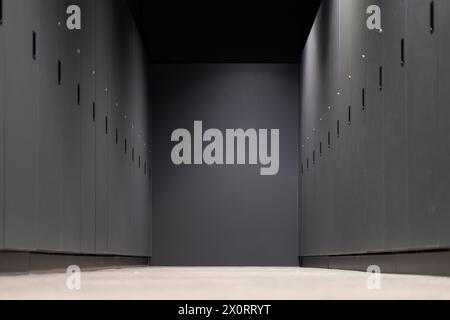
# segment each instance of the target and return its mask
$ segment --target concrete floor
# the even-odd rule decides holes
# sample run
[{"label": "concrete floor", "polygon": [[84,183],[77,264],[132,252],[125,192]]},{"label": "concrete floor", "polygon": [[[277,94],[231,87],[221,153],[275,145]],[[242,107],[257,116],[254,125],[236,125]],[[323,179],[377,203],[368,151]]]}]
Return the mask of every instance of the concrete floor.
[{"label": "concrete floor", "polygon": [[38,275],[0,276],[0,299],[165,299],[169,300],[200,299],[264,300],[293,299],[450,299],[450,278],[391,275],[381,275],[381,290],[368,290],[367,285],[368,274],[355,272],[291,268],[153,268],[135,268],[82,272],[81,277],[81,289],[77,291],[68,290],[66,284],[67,276],[63,273]]}]

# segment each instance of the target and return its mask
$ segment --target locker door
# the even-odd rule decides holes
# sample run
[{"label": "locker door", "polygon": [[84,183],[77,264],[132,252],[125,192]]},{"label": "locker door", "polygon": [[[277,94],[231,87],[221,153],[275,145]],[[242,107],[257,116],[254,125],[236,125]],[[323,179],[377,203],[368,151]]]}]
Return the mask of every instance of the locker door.
[{"label": "locker door", "polygon": [[323,66],[324,70],[323,83],[321,87],[322,93],[325,97],[320,108],[322,111],[319,116],[323,153],[320,170],[323,172],[323,179],[320,192],[321,212],[320,216],[316,217],[321,226],[320,232],[324,243],[323,254],[335,253],[339,246],[337,239],[337,214],[335,204],[335,171],[336,165],[335,161],[337,146],[336,129],[336,122],[338,118],[337,111],[337,93],[340,83],[338,77],[340,75],[339,50],[340,39],[339,32],[339,1],[327,1],[322,2],[323,18],[322,22],[327,26],[321,33],[329,35],[322,45],[321,54],[326,62]]},{"label": "locker door", "polygon": [[364,58],[366,51],[366,34],[365,30],[366,20],[366,7],[364,1],[356,0],[351,0],[346,9],[348,13],[343,19],[348,19],[349,23],[350,50],[349,54],[350,62],[350,76],[348,80],[350,83],[350,102],[347,108],[346,121],[346,125],[349,136],[346,137],[350,142],[347,156],[350,164],[348,168],[348,176],[351,180],[348,198],[350,202],[349,211],[351,215],[346,228],[350,228],[352,236],[351,251],[356,252],[364,251],[367,247],[366,236],[366,217],[360,209],[364,207],[365,199],[365,194],[364,189],[360,187],[364,182],[364,170],[366,170],[364,159],[365,155],[364,150],[366,143],[364,132],[365,93],[366,65],[366,61]]},{"label": "locker door", "polygon": [[124,219],[124,223],[123,227],[130,236],[128,239],[124,240],[127,247],[132,247],[132,235],[134,234],[132,217],[133,213],[132,206],[133,197],[132,180],[133,167],[132,158],[132,146],[133,148],[131,110],[132,102],[131,95],[128,93],[124,101],[123,130],[123,136],[121,151],[122,149],[123,178],[122,193],[123,191],[123,205]]},{"label": "locker door", "polygon": [[365,246],[364,242],[365,236],[364,228],[365,220],[358,207],[357,195],[360,189],[354,182],[357,178],[356,164],[357,144],[358,133],[355,128],[357,124],[355,115],[360,114],[360,94],[364,78],[362,54],[365,46],[364,36],[365,20],[365,9],[364,2],[352,0],[341,0],[339,11],[340,15],[339,24],[339,53],[339,95],[335,95],[336,99],[336,108],[335,113],[339,122],[339,135],[337,139],[338,147],[336,151],[336,176],[337,182],[341,187],[336,190],[336,224],[339,231],[339,242],[342,253],[353,253],[363,251]]},{"label": "locker door", "polygon": [[[61,59],[64,70],[64,80],[61,85],[61,94],[60,107],[63,111],[62,133],[63,141],[63,172],[62,170],[63,188],[62,233],[62,247],[63,251],[76,252],[80,251],[81,185],[81,94],[80,72],[81,36],[79,31],[75,30],[70,30],[66,27],[62,27],[63,35],[61,51]],[[66,10],[71,4],[78,4],[78,1],[64,0],[61,3],[61,19],[64,23],[67,17]]]},{"label": "locker door", "polygon": [[409,194],[408,209],[411,228],[411,245],[415,248],[428,248],[437,244],[437,232],[439,225],[437,214],[436,182],[441,173],[436,172],[435,160],[439,155],[437,151],[442,147],[437,141],[437,118],[438,114],[437,109],[438,86],[437,77],[437,38],[440,30],[430,31],[431,19],[430,9],[432,1],[424,0],[407,0],[407,42],[406,59],[408,67],[407,72],[407,98],[406,102],[408,109],[408,155],[409,159],[408,172],[408,186]]},{"label": "locker door", "polygon": [[[153,215],[152,206],[153,202],[152,193],[153,195],[152,188],[152,177],[153,171],[152,148],[152,127],[149,131],[149,136],[148,140],[149,142],[147,150],[148,158],[148,164],[147,183],[148,187],[147,188],[147,212],[149,217],[148,230],[148,256],[152,258],[153,250]],[[150,126],[152,123],[152,119],[149,122]],[[299,250],[301,247],[299,244]]]},{"label": "locker door", "polygon": [[36,206],[36,149],[37,145],[36,136],[37,84],[37,60],[41,53],[41,48],[35,46],[38,35],[38,2],[28,0],[15,0],[4,2],[5,15],[8,19],[4,26],[8,43],[6,50],[6,73],[7,77],[5,89],[6,101],[5,126],[5,187],[5,247],[11,249],[34,249],[36,244],[34,227]]},{"label": "locker door", "polygon": [[450,94],[448,88],[448,83],[450,83],[450,63],[449,59],[450,55],[450,30],[449,26],[450,12],[450,2],[445,0],[436,1],[437,27],[436,32],[439,40],[438,65],[438,79],[439,83],[438,88],[438,111],[437,124],[439,149],[440,151],[436,160],[436,169],[439,174],[439,179],[437,183],[437,212],[439,223],[440,232],[439,233],[440,245],[450,247],[450,235],[448,231],[450,224],[450,198],[447,196],[450,189],[450,173],[448,169],[448,164],[450,160],[450,132],[449,128],[450,120],[450,112],[449,108]]},{"label": "locker door", "polygon": [[109,71],[111,47],[110,40],[112,36],[110,27],[111,1],[105,0],[96,0],[96,68],[96,112],[97,116],[96,121],[96,185],[95,189],[96,199],[96,253],[108,253],[108,236],[109,216],[108,193],[108,177],[109,155],[108,137],[111,133],[111,129],[109,121]]},{"label": "locker door", "polygon": [[132,24],[131,17],[123,14],[127,9],[125,3],[116,3],[112,14],[114,38],[112,48],[110,73],[111,93],[111,122],[113,133],[110,137],[110,192],[109,196],[111,205],[110,218],[110,252],[130,255],[132,248],[129,244],[129,240],[132,235],[129,225],[127,217],[131,212],[126,210],[125,203],[124,189],[125,165],[123,155],[123,147],[124,128],[123,123],[124,113],[126,106],[126,97],[129,92],[129,80],[126,78],[130,63],[132,37],[130,37]]},{"label": "locker door", "polygon": [[384,124],[383,136],[384,140],[384,191],[386,215],[386,237],[385,250],[394,250],[408,247],[409,235],[407,205],[407,189],[408,171],[407,166],[408,160],[407,156],[406,99],[406,70],[415,67],[405,59],[406,42],[416,35],[406,36],[405,24],[406,4],[405,0],[383,1],[383,62],[385,69]]},{"label": "locker door", "polygon": [[[39,91],[37,119],[37,180],[36,189],[37,197],[36,244],[39,249],[48,250],[61,250],[61,244],[62,180],[62,122],[63,116],[60,102],[61,88],[59,84],[59,72],[60,48],[62,37],[62,26],[58,25],[61,9],[60,0],[48,0],[39,2],[40,23],[39,28],[38,46],[41,52],[38,57],[39,75],[38,89]],[[64,76],[64,69],[61,74]]]},{"label": "locker door", "polygon": [[300,140],[302,145],[301,152],[301,159],[303,159],[304,173],[302,179],[302,209],[300,223],[302,241],[301,245],[302,249],[301,251],[303,255],[310,255],[314,253],[315,249],[312,245],[315,225],[314,217],[312,213],[311,202],[312,192],[311,190],[313,186],[312,183],[310,163],[309,159],[311,150],[310,143],[308,138],[309,128],[308,126],[311,122],[311,117],[307,106],[313,106],[313,82],[314,84],[313,77],[309,78],[310,68],[314,68],[314,62],[312,59],[313,54],[311,53],[313,50],[312,45],[315,27],[314,25],[303,54],[303,60],[305,63],[303,64],[302,83],[302,93],[308,92],[308,94],[302,94],[302,100],[301,119],[302,123]]},{"label": "locker door", "polygon": [[[377,30],[370,30],[366,27],[366,63],[367,67],[366,76],[366,102],[367,106],[365,111],[366,147],[364,151],[366,168],[365,173],[365,179],[367,187],[366,192],[365,206],[363,208],[367,218],[367,250],[374,250],[383,248],[385,217],[383,203],[383,118],[384,107],[383,102],[386,87],[385,82],[385,71],[386,67],[383,64],[382,56],[384,33]],[[374,4],[382,7],[384,2],[380,0],[374,1],[368,0],[365,7]]]},{"label": "locker door", "polygon": [[5,6],[4,4],[5,0],[0,1],[0,6],[2,6],[0,9],[0,249],[3,248],[4,242],[3,231],[4,227],[3,223],[4,215],[4,159],[4,124],[5,102],[4,90],[5,84],[5,63],[6,59],[5,54],[5,25],[5,12],[4,10]]},{"label": "locker door", "polygon": [[81,95],[81,153],[82,157],[81,170],[81,251],[88,253],[95,253],[95,158],[96,124],[102,125],[101,119],[98,119],[97,114],[95,96],[95,78],[96,74],[95,57],[95,1],[87,0],[78,1],[82,11],[81,50],[81,86],[82,90]]},{"label": "locker door", "polygon": [[[137,169],[136,174],[137,188],[138,200],[137,221],[139,222],[137,225],[138,230],[137,246],[135,249],[136,254],[141,256],[145,255],[145,236],[147,225],[147,221],[146,217],[144,213],[145,209],[144,204],[144,197],[145,195],[143,185],[143,178],[144,174],[143,163],[143,144],[142,127],[138,134],[137,155],[138,159],[136,169]],[[141,113],[142,111],[142,105],[140,105]]]}]

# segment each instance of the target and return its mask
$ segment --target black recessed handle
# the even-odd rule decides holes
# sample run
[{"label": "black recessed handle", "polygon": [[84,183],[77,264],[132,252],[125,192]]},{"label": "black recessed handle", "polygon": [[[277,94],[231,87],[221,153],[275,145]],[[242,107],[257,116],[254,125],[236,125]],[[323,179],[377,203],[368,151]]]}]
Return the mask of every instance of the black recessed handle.
[{"label": "black recessed handle", "polygon": [[328,149],[332,148],[331,147],[331,134],[329,130],[327,139],[328,145]]},{"label": "black recessed handle", "polygon": [[92,117],[94,123],[96,120],[96,104],[97,103],[93,102],[92,107]]},{"label": "black recessed handle", "polygon": [[124,154],[127,154],[127,139],[125,139],[124,142]]},{"label": "black recessed handle", "polygon": [[106,116],[105,119],[105,133],[108,134],[108,116]]},{"label": "black recessed handle", "polygon": [[365,110],[365,90],[363,87],[362,92],[362,110]]},{"label": "black recessed handle", "polygon": [[80,106],[81,104],[81,88],[80,84],[77,84],[77,105]]},{"label": "black recessed handle", "polygon": [[348,125],[351,126],[352,118],[351,110],[351,106],[349,106],[348,109]]},{"label": "black recessed handle", "polygon": [[118,128],[116,128],[115,135],[115,141],[116,145],[118,145],[119,139],[119,135]]},{"label": "black recessed handle", "polygon": [[319,145],[320,158],[321,156],[322,158],[323,151],[323,147],[322,140]]},{"label": "black recessed handle", "polygon": [[430,33],[433,34],[435,29],[435,6],[434,1],[431,1],[430,6]]},{"label": "black recessed handle", "polygon": [[32,34],[32,56],[33,60],[36,60],[37,52],[37,36],[35,31],[33,31]]},{"label": "black recessed handle", "polygon": [[401,40],[401,66],[403,67],[405,64],[405,40],[403,37]]},{"label": "black recessed handle", "polygon": [[58,60],[58,85],[61,85],[62,83],[62,65],[61,60]]},{"label": "black recessed handle", "polygon": [[3,25],[3,0],[0,0],[0,26]]},{"label": "black recessed handle", "polygon": [[381,65],[379,68],[379,90],[382,91],[383,87],[383,68]]}]

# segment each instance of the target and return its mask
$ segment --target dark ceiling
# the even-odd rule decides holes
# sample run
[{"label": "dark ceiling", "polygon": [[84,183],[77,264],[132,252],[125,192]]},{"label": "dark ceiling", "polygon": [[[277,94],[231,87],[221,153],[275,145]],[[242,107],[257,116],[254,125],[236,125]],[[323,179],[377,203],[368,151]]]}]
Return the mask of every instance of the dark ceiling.
[{"label": "dark ceiling", "polygon": [[320,0],[189,0],[127,0],[133,13],[151,58],[153,62],[298,62],[300,54],[305,43],[320,4]]}]

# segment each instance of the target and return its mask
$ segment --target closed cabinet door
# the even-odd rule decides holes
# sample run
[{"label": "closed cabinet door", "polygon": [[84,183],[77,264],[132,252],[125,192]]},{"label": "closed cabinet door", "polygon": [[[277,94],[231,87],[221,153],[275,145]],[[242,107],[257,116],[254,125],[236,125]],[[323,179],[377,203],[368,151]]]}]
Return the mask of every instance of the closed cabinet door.
[{"label": "closed cabinet door", "polygon": [[436,34],[438,38],[438,111],[437,121],[438,147],[439,153],[436,159],[436,168],[439,179],[436,186],[437,198],[437,218],[440,222],[439,227],[440,246],[446,247],[450,247],[450,235],[448,231],[450,224],[450,199],[448,196],[448,190],[450,190],[450,173],[447,167],[450,159],[450,133],[449,129],[450,121],[450,93],[447,86],[450,82],[450,20],[450,2],[443,0],[435,1],[436,27]]},{"label": "closed cabinet door", "polygon": [[437,143],[438,135],[437,127],[438,123],[438,76],[437,43],[440,30],[436,28],[436,19],[437,10],[435,1],[421,0],[407,0],[407,7],[406,24],[408,37],[406,45],[407,81],[407,93],[406,97],[408,130],[408,208],[411,231],[411,245],[415,248],[429,248],[437,245],[437,231],[440,223],[437,218],[437,179],[440,179],[440,174],[436,169],[436,160],[439,155],[438,151],[442,145]]},{"label": "closed cabinet door", "polygon": [[0,3],[0,249],[3,248],[4,242],[4,226],[3,222],[4,218],[4,147],[5,149],[4,140],[4,131],[5,101],[4,91],[5,87],[5,63],[6,59],[5,48],[5,40],[4,13],[4,6],[5,0],[1,0]]},{"label": "closed cabinet door", "polygon": [[95,253],[95,185],[96,125],[101,123],[97,116],[95,96],[96,61],[95,52],[95,13],[96,1],[86,0],[81,0],[78,2],[82,12],[82,24],[80,32],[81,34],[81,51],[80,55],[81,63],[80,68],[81,72],[80,76],[81,86],[80,106],[81,118],[81,228],[80,232],[81,240],[81,251],[88,253]]},{"label": "closed cabinet door", "polygon": [[383,15],[383,46],[384,84],[384,129],[382,133],[384,146],[384,178],[385,228],[385,249],[396,250],[407,247],[410,235],[408,212],[407,208],[408,159],[407,118],[406,91],[406,76],[409,69],[416,67],[406,60],[406,44],[416,35],[408,33],[408,38],[405,25],[406,17],[406,0],[384,1],[382,9]]},{"label": "closed cabinet door", "polygon": [[65,66],[66,62],[61,55],[63,39],[63,26],[60,22],[63,17],[63,8],[60,0],[39,1],[39,11],[40,18],[37,43],[39,50],[37,61],[39,67],[38,92],[38,103],[36,127],[37,131],[36,140],[37,152],[36,163],[37,167],[36,204],[37,209],[35,234],[37,248],[45,250],[61,250],[62,225],[61,221],[63,209],[62,203],[63,177],[62,173],[63,167],[63,109],[61,105],[62,85],[67,76]]},{"label": "closed cabinet door", "polygon": [[6,109],[4,121],[5,143],[5,197],[4,201],[5,215],[5,247],[15,249],[32,249],[36,248],[34,224],[36,217],[36,165],[37,143],[36,139],[37,93],[37,62],[42,48],[37,47],[38,27],[38,2],[29,0],[5,1],[4,4],[5,23],[3,27],[8,40],[7,47],[4,54],[6,55],[5,80]]}]

